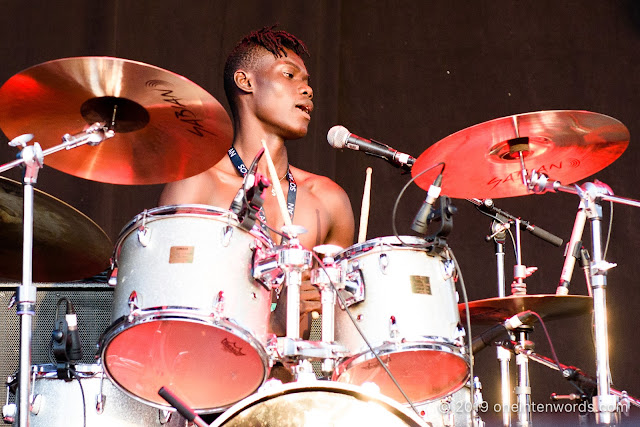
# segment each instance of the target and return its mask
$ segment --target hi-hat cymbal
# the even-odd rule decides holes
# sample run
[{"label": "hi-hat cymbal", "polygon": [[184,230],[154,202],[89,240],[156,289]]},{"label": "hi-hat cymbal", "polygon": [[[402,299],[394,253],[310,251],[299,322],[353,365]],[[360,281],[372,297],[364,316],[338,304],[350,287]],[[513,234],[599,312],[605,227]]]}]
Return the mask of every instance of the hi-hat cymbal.
[{"label": "hi-hat cymbal", "polygon": [[[37,282],[61,282],[88,278],[106,270],[109,266],[109,260],[113,250],[113,245],[103,230],[88,217],[64,202],[39,190],[34,189],[33,260],[33,280]],[[0,278],[20,281],[22,277],[23,216],[23,189],[20,183],[0,176]]]},{"label": "hi-hat cymbal", "polygon": [[[593,306],[593,300],[590,296],[572,295],[538,294],[540,295],[530,295],[498,297],[469,302],[469,310],[472,323],[482,324],[487,323],[500,323],[521,312],[529,310],[536,312],[545,320],[550,320],[581,315],[590,312]],[[464,303],[459,303],[458,307],[462,323],[466,321],[466,312]]]},{"label": "hi-hat cymbal", "polygon": [[[609,165],[621,155],[628,145],[630,135],[628,129],[620,121],[605,115],[586,111],[561,110],[535,112],[504,117],[466,128],[443,139],[430,147],[419,156],[412,168],[413,176],[440,162],[445,162],[445,168],[442,181],[442,194],[455,198],[496,198],[518,196],[529,194],[527,188],[522,182],[520,160],[514,151],[523,150],[525,167],[530,172],[534,169],[565,185],[571,184],[585,178]],[[424,189],[429,189],[441,167],[437,167],[416,179],[417,185]]]},{"label": "hi-hat cymbal", "polygon": [[203,172],[223,157],[231,143],[233,130],[229,116],[219,102],[198,85],[179,75],[151,65],[129,60],[107,57],[77,57],[50,61],[29,68],[11,77],[0,89],[0,127],[9,139],[27,133],[33,134],[44,149],[59,145],[64,134],[76,134],[95,122],[103,122],[115,130],[115,136],[94,147],[87,145],[67,151],[60,151],[45,157],[45,164],[72,175],[91,180],[116,184],[157,184],[175,181]]}]

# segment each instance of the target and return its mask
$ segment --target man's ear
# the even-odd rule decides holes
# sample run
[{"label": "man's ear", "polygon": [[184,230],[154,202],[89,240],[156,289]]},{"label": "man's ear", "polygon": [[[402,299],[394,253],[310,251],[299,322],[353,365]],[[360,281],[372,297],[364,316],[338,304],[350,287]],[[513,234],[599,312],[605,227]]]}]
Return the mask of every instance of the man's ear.
[{"label": "man's ear", "polygon": [[234,74],[234,81],[237,87],[241,90],[245,92],[252,92],[253,88],[250,76],[246,71],[242,70],[237,70]]}]

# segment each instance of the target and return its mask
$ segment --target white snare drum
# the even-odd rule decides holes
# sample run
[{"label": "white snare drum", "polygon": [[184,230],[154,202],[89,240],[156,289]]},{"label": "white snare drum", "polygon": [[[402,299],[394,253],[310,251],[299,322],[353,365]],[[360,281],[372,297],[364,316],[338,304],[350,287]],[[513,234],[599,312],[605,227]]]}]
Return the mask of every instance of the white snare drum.
[{"label": "white snare drum", "polygon": [[109,427],[118,426],[126,427],[184,425],[185,420],[176,413],[172,413],[145,405],[129,397],[119,390],[104,376],[100,365],[76,365],[75,369],[80,379],[67,380],[59,379],[55,366],[47,363],[47,365],[34,365],[32,369],[33,377],[30,425],[34,427],[73,426]]},{"label": "white snare drum", "polygon": [[279,427],[317,426],[350,427],[363,425],[393,427],[426,426],[419,417],[392,400],[377,393],[373,394],[360,387],[328,381],[315,381],[302,383],[293,383],[268,387],[264,391],[260,391],[230,408],[214,421],[211,427],[242,427],[246,426]]},{"label": "white snare drum", "polygon": [[269,238],[258,232],[247,232],[239,227],[235,214],[212,207],[197,205],[157,207],[137,216],[123,231],[116,246],[117,285],[114,294],[112,318],[113,323],[100,339],[101,355],[106,374],[129,395],[153,406],[165,409],[169,405],[157,393],[163,385],[200,413],[218,412],[255,392],[266,379],[269,371],[269,359],[265,349],[270,312],[270,292],[253,279],[251,270],[253,250],[257,245],[270,246]]},{"label": "white snare drum", "polygon": [[[469,375],[469,362],[463,348],[463,332],[459,327],[459,318],[453,278],[454,268],[452,262],[423,248],[402,246],[396,237],[382,237],[348,248],[336,257],[346,278],[346,283],[350,283],[364,293],[364,297],[359,303],[357,297],[349,309],[366,337],[411,400],[415,402],[422,402],[448,395],[463,386]],[[361,338],[344,309],[336,304],[335,321],[335,341],[348,349],[350,356],[342,360],[333,374],[333,380],[359,385],[369,382],[377,383],[382,393],[400,402],[407,402]],[[403,236],[402,241],[415,245],[425,245],[425,240],[410,236]]]}]

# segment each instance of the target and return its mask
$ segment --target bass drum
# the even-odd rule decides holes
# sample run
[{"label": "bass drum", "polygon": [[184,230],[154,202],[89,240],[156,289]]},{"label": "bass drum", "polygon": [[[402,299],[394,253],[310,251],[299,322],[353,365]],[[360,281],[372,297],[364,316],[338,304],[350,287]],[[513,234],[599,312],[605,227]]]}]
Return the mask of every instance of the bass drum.
[{"label": "bass drum", "polygon": [[[77,378],[70,380],[59,379],[55,365],[50,364],[32,366],[32,401],[29,425],[33,427],[141,427],[154,427],[185,426],[186,420],[178,414],[145,405],[127,396],[112,384],[104,375],[100,365],[76,365]],[[19,424],[17,419],[15,425]]]},{"label": "bass drum", "polygon": [[[412,246],[405,246],[395,237],[377,238],[349,248],[337,255],[347,288],[354,292],[345,294],[350,312],[365,336],[410,399],[415,403],[425,402],[451,394],[462,387],[469,378],[469,361],[464,349],[463,331],[459,326],[459,315],[454,283],[454,265],[446,256],[429,252],[426,240],[404,235],[402,241]],[[335,310],[335,341],[346,347],[350,356],[341,360],[333,374],[332,380],[359,385],[369,382],[375,383],[384,394],[402,403],[407,401],[367,346],[344,309],[338,303]]]},{"label": "bass drum", "polygon": [[367,426],[408,427],[426,426],[416,414],[408,411],[396,402],[377,393],[373,394],[368,392],[362,387],[328,381],[314,381],[306,383],[292,383],[267,387],[230,408],[214,421],[211,427],[242,427],[249,426],[272,427],[326,426],[339,427]]},{"label": "bass drum", "polygon": [[255,392],[267,378],[269,370],[269,358],[265,348],[267,342],[271,300],[270,291],[253,279],[251,268],[255,248],[259,246],[270,247],[270,239],[259,231],[248,232],[240,228],[234,213],[208,206],[182,205],[156,208],[139,215],[123,230],[117,244],[114,257],[117,270],[117,283],[114,293],[112,324],[103,334],[100,340],[101,357],[108,377],[125,392],[144,403],[160,408],[168,408],[168,403],[157,394],[163,385],[199,413],[219,412]]}]

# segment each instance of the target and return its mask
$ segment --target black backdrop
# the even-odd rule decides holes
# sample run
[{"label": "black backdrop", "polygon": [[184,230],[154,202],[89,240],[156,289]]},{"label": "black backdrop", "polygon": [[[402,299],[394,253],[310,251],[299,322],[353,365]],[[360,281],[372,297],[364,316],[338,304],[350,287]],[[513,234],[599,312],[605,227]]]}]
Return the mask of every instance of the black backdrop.
[{"label": "black backdrop", "polygon": [[[341,123],[354,133],[381,141],[416,156],[444,137],[469,126],[503,116],[540,110],[579,109],[610,115],[627,125],[632,136],[628,149],[616,162],[588,178],[607,182],[620,197],[640,198],[636,183],[640,150],[634,140],[640,129],[635,112],[639,99],[640,8],[634,0],[610,2],[594,0],[484,1],[294,1],[182,1],[152,0],[88,2],[83,0],[22,2],[15,0],[0,0],[0,82],[24,69],[49,60],[75,56],[106,55],[142,61],[181,74],[200,85],[225,105],[221,75],[226,54],[247,31],[275,23],[305,40],[313,56],[306,62],[313,79],[316,108],[308,137],[289,143],[292,164],[330,177],[346,189],[358,218],[366,166],[374,167],[368,238],[391,235],[392,204],[408,178],[380,160],[349,151],[333,151],[325,142],[328,128]],[[616,204],[608,261],[619,264],[608,276],[609,335],[613,386],[640,396],[640,376],[634,355],[640,346],[631,332],[640,325],[634,311],[640,302],[635,275],[639,271],[634,254],[639,247],[638,209]],[[38,187],[79,209],[100,225],[115,243],[121,228],[136,214],[155,205],[162,186],[122,186],[91,182],[46,167],[41,173]],[[449,242],[460,262],[470,301],[497,296],[493,245],[483,241],[491,223],[464,200],[456,200],[458,212]],[[498,206],[569,240],[579,200],[574,195],[547,194],[497,200]],[[549,322],[548,327],[561,361],[595,375],[594,353],[587,315]],[[523,264],[540,268],[527,282],[529,294],[554,293],[563,262],[563,251],[528,235],[523,236]],[[534,402],[546,402],[551,391],[566,394],[574,390],[555,373],[541,366],[530,367]],[[494,350],[486,350],[475,359],[489,404],[498,403],[499,380]],[[424,196],[424,191],[413,186],[399,207],[397,222],[400,233],[408,233],[410,223]],[[532,334],[540,354],[550,354],[540,327]],[[576,271],[571,291],[585,294],[584,277]],[[2,144],[0,160],[11,161],[15,152]],[[507,255],[507,280],[512,279],[513,256]],[[472,167],[482,167],[480,160],[460,158]],[[13,170],[4,176],[19,179]],[[495,422],[493,413],[485,417]]]}]

